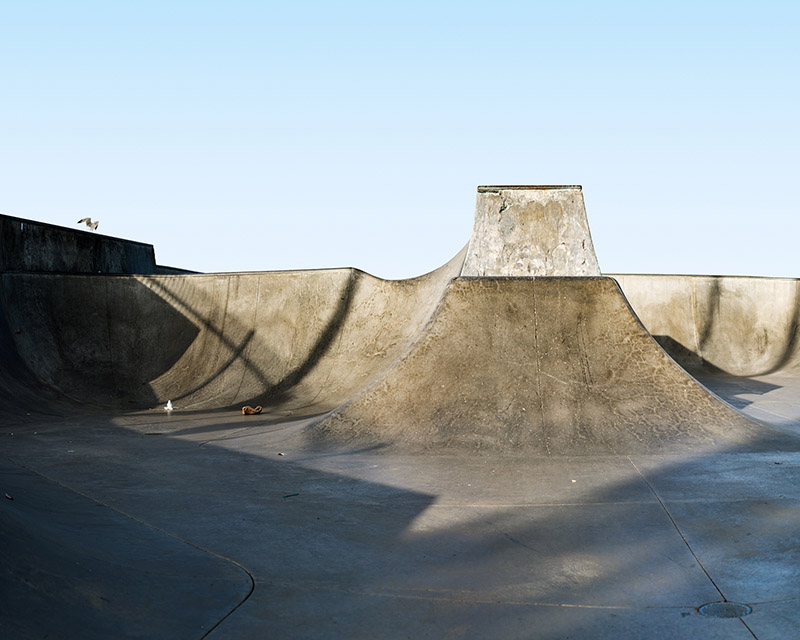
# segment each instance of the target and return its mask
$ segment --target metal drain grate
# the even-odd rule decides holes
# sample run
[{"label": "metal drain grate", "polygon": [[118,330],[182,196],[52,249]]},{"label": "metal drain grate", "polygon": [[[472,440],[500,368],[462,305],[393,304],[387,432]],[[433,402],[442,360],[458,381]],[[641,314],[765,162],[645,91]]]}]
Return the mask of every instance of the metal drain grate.
[{"label": "metal drain grate", "polygon": [[708,617],[725,618],[740,618],[752,613],[752,608],[744,604],[729,602],[713,602],[702,605],[697,609],[700,614]]}]

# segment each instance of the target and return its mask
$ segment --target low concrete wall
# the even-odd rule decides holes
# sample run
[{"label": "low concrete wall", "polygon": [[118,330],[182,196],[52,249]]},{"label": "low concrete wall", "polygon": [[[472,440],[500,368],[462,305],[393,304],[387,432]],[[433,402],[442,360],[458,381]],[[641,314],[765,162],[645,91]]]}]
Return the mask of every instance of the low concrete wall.
[{"label": "low concrete wall", "polygon": [[800,279],[729,276],[670,275],[647,275],[617,274],[612,276],[618,281],[626,297],[643,324],[669,354],[690,372],[719,371],[738,376],[757,376],[788,370],[800,370]]},{"label": "low concrete wall", "polygon": [[[415,279],[388,282],[353,269],[159,276],[92,276],[10,272],[0,276],[0,302],[5,301],[8,326],[0,325],[0,357],[5,339],[35,376],[48,386],[73,399],[98,406],[134,409],[156,407],[171,399],[179,409],[201,409],[258,404],[308,414],[328,411],[348,399],[391,363],[403,351],[430,316],[448,281],[459,273],[464,251],[438,270]],[[4,362],[0,361],[0,393],[5,379]]]},{"label": "low concrete wall", "polygon": [[0,272],[39,272],[80,274],[91,273],[120,274],[157,274],[154,249],[152,245],[109,237],[91,232],[76,230],[29,220],[0,215]]}]

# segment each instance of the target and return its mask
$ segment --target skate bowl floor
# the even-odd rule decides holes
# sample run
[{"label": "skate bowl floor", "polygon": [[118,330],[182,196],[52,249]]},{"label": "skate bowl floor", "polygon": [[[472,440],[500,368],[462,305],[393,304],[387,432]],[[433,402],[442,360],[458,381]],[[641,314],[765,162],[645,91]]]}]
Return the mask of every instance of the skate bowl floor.
[{"label": "skate bowl floor", "polygon": [[[18,270],[2,273],[0,344],[0,506],[0,636],[10,638],[500,638],[583,639],[624,638],[771,639],[795,637],[800,621],[800,407],[797,280],[697,276],[463,277],[464,251],[438,271],[407,281],[384,281],[354,269],[239,274],[95,275]],[[263,406],[259,415],[242,415],[244,404]]]}]

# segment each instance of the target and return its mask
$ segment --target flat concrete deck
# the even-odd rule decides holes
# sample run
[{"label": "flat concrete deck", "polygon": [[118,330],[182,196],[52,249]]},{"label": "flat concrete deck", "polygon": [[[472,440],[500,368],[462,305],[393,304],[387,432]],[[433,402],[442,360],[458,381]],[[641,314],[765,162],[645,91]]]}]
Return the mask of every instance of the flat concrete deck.
[{"label": "flat concrete deck", "polygon": [[[786,416],[772,422],[786,434],[785,450],[754,453],[743,450],[682,455],[554,456],[449,454],[405,455],[378,449],[322,448],[307,438],[307,419],[288,422],[284,416],[244,416],[230,412],[153,412],[28,417],[2,427],[2,491],[14,498],[0,501],[5,573],[0,609],[0,631],[9,638],[378,638],[791,638],[800,624],[800,551],[796,538],[800,523],[800,424]],[[746,411],[757,417],[775,414],[769,395],[780,391],[794,407],[800,406],[797,391],[773,382],[748,397]],[[725,600],[748,604],[754,611],[741,619],[704,618],[695,609],[702,604]],[[737,385],[731,399],[743,398],[744,389]]]}]

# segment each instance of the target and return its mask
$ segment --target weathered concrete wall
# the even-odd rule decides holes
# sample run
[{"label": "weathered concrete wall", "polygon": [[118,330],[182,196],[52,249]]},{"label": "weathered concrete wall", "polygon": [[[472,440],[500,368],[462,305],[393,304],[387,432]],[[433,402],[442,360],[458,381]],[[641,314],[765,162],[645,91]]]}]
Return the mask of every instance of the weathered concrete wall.
[{"label": "weathered concrete wall", "polygon": [[600,276],[600,271],[590,233],[580,186],[487,186],[478,188],[474,225],[462,276]]},{"label": "weathered concrete wall", "polygon": [[175,276],[73,276],[6,272],[0,279],[13,341],[27,366],[49,386],[74,399],[102,406],[146,409],[171,399],[176,407],[199,409],[254,404],[310,413],[326,411],[350,398],[399,355],[431,314],[448,280],[457,275],[463,262],[463,252],[442,268],[419,278],[399,281],[384,281],[354,269]]},{"label": "weathered concrete wall", "polygon": [[657,275],[614,275],[633,308],[647,329],[680,364],[689,370],[714,369],[740,376],[761,375],[783,370],[800,368],[800,281],[796,279],[725,276]]},{"label": "weathered concrete wall", "polygon": [[91,232],[71,229],[34,221],[0,215],[0,272],[7,271],[69,273],[156,274],[155,253],[152,245],[109,237]]}]

